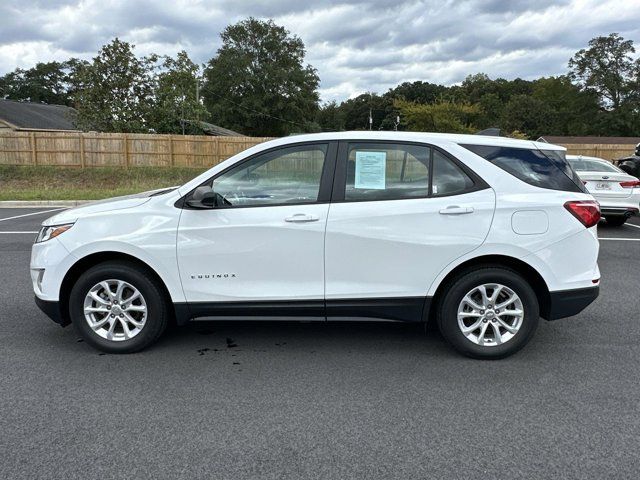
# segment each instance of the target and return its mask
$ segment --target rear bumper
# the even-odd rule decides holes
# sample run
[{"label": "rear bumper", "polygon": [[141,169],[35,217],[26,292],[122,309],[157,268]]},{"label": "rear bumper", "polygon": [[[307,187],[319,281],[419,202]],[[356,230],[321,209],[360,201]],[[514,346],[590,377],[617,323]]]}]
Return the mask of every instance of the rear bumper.
[{"label": "rear bumper", "polygon": [[640,207],[640,189],[635,188],[626,196],[619,197],[615,196],[608,196],[595,193],[593,196],[599,202],[602,215],[633,215],[638,214]]},{"label": "rear bumper", "polygon": [[584,288],[550,292],[550,299],[548,307],[541,315],[547,320],[554,320],[568,317],[576,315],[582,311],[598,297],[599,293],[599,286]]},{"label": "rear bumper", "polygon": [[601,207],[601,213],[603,217],[610,216],[623,216],[630,217],[638,214],[639,210],[638,208],[630,207]]},{"label": "rear bumper", "polygon": [[43,312],[52,320],[63,327],[71,323],[69,319],[62,315],[62,313],[60,309],[60,305],[58,301],[49,301],[43,300],[35,296],[35,302],[42,312]]}]

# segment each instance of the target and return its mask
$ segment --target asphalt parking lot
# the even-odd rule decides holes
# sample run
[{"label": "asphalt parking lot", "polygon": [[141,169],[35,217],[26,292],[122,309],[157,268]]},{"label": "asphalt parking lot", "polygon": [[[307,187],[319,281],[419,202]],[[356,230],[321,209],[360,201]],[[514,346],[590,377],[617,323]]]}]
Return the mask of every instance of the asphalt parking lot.
[{"label": "asphalt parking lot", "polygon": [[520,353],[503,361],[485,362],[463,358],[447,347],[435,331],[425,336],[419,326],[401,324],[205,323],[171,331],[155,346],[139,354],[125,356],[103,355],[79,341],[72,328],[59,328],[35,307],[29,276],[30,247],[40,222],[53,212],[17,217],[49,209],[0,209],[0,478],[185,478],[363,478],[638,478],[640,459],[640,218],[623,227],[600,226],[601,297],[579,316],[554,322],[542,322],[532,342]]}]

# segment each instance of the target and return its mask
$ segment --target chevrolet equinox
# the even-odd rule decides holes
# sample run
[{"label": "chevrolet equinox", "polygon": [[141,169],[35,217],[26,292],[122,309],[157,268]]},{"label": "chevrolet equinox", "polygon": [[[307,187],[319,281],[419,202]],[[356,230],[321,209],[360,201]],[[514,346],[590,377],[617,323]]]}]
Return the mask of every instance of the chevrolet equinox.
[{"label": "chevrolet equinox", "polygon": [[445,339],[459,352],[477,358],[502,358],[519,350],[532,338],[540,318],[553,320],[578,314],[598,296],[600,276],[597,264],[599,207],[566,160],[563,147],[529,141],[483,136],[400,132],[344,132],[294,136],[266,142],[235,155],[182,186],[94,203],[61,212],[44,222],[33,246],[30,269],[37,305],[62,327],[72,323],[87,343],[109,353],[137,352],[157,340],[171,320],[180,325],[199,319],[334,320],[375,320],[436,323]]}]

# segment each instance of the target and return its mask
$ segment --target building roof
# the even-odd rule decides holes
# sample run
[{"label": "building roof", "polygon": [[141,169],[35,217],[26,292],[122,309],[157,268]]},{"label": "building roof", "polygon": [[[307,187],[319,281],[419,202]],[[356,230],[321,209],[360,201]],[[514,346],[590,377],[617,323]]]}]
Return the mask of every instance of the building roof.
[{"label": "building roof", "polygon": [[186,120],[182,120],[185,122],[196,126],[202,130],[206,135],[215,136],[242,136],[244,135],[235,131],[218,126],[207,122],[202,121]]},{"label": "building roof", "polygon": [[66,130],[77,131],[74,121],[76,116],[76,112],[73,108],[61,105],[48,105],[44,104],[0,99],[0,121],[7,123],[10,127],[19,130]]},{"label": "building roof", "polygon": [[640,143],[640,137],[611,137],[589,136],[549,136],[539,137],[541,139],[549,143],[558,144],[624,144],[635,145]]}]

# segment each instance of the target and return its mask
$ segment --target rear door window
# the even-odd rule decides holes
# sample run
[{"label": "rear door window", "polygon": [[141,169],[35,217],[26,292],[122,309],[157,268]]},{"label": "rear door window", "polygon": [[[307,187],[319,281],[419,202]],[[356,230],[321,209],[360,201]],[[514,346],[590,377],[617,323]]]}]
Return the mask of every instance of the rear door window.
[{"label": "rear door window", "polygon": [[433,150],[433,169],[432,190],[433,196],[442,196],[455,195],[469,190],[474,187],[474,182],[464,171],[451,160],[439,151]]},{"label": "rear door window", "polygon": [[349,143],[346,174],[345,201],[366,201],[393,200],[415,198],[423,198],[429,196],[429,166],[431,151],[429,147],[409,144],[373,143]]},{"label": "rear door window", "polygon": [[577,192],[586,192],[585,188],[577,175],[566,160],[564,152],[553,150],[543,150],[484,145],[460,145],[506,171],[517,178],[531,185],[542,188],[555,190]]}]

